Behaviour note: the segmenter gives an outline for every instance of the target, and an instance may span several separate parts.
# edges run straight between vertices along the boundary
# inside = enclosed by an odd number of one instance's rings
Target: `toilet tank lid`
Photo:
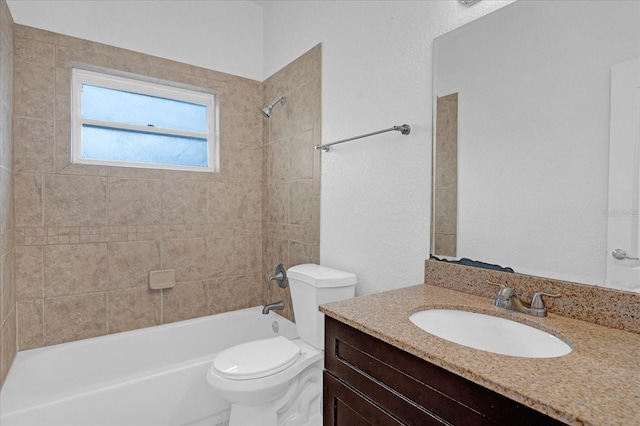
[[[301,264],[292,267],[287,270],[287,274],[289,278],[304,282],[313,287],[342,287],[354,285],[358,282],[355,274],[338,270],[315,264]]]

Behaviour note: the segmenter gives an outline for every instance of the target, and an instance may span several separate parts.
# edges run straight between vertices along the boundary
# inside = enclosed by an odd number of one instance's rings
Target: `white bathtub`
[[[4,426],[17,425],[136,425],[211,425],[226,424],[230,406],[215,398],[206,379],[206,372],[215,354],[228,347],[245,341],[282,335],[291,339],[297,337],[295,324],[273,313],[262,315],[260,306],[206,317],[25,351],[18,353],[0,395],[0,424]]]

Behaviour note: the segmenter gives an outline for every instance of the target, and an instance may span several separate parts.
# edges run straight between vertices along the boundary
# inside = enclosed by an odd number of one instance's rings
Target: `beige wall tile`
[[[153,240],[146,241],[109,242],[108,246],[109,289],[136,287],[148,287],[148,276],[150,271],[161,269],[160,242]]]
[[[15,223],[16,227],[26,227],[24,226],[34,227],[43,226],[42,211],[42,175],[16,173],[14,177],[14,185],[15,195],[14,199],[15,207]]]
[[[207,261],[209,268],[209,276],[219,277],[245,275],[247,272],[248,259],[246,246],[247,240],[243,237],[227,237],[225,238],[214,238],[207,241]]]
[[[231,135],[233,145],[244,145],[259,148],[262,144],[262,116],[258,111],[262,106],[262,94],[261,83],[255,81],[233,76],[228,85],[228,102],[225,103],[229,110],[229,125],[233,132]]]
[[[245,196],[245,202],[241,214],[243,221],[248,222],[260,222],[262,219],[262,186],[260,182],[256,182],[245,185],[243,192]]]
[[[260,182],[262,177],[262,150],[257,148],[249,147],[232,147],[226,152],[228,152],[230,163],[230,172],[229,181],[235,183]]]
[[[14,121],[14,170],[18,172],[51,173],[54,169],[54,147],[55,137],[54,122],[35,119],[17,117]]]
[[[36,63],[47,66],[54,66],[55,60],[55,47],[52,43],[47,43],[32,39],[19,37],[15,41],[15,59],[22,61]]]
[[[437,98],[437,116],[435,162],[435,185],[438,187],[451,187],[457,185],[457,147],[458,125],[458,93]]]
[[[55,120],[70,123],[71,119],[71,70],[68,68],[55,68]]]
[[[282,239],[266,237],[268,238],[263,238],[263,274],[268,275],[273,275],[275,269],[278,264],[284,264],[287,268],[290,266],[288,262],[288,241]]]
[[[294,89],[310,81],[316,80],[321,78],[321,44],[317,44],[295,60],[285,68],[288,71],[286,81],[287,87],[287,91]]]
[[[244,276],[213,279],[209,281],[209,314],[215,314],[262,305],[262,291],[259,280],[259,275]]]
[[[14,180],[12,172],[4,168],[0,168],[0,233],[4,233],[13,228],[14,226],[13,208]]]
[[[290,182],[289,211],[289,223],[293,224],[304,225],[311,223],[312,219],[312,212],[314,207],[313,200],[313,183],[311,179],[307,179],[303,180],[298,180]]]
[[[434,236],[434,255],[448,256],[455,257],[456,255],[456,249],[457,245],[456,234],[445,234],[436,233]]]
[[[17,352],[17,339],[16,335],[17,329],[16,312],[14,308],[2,325],[2,339],[1,337],[2,346],[0,349],[2,353],[1,358],[2,359],[1,366],[1,377],[6,378]]]
[[[310,263],[319,264],[320,261],[319,257],[319,246],[310,244],[295,242],[291,241],[289,244],[289,263],[291,267],[296,265]]]
[[[99,336],[107,333],[107,322],[106,293],[92,293],[45,300],[44,305],[44,342],[45,346]]]
[[[0,100],[4,101],[9,106],[13,105],[13,99],[14,95],[13,93],[14,75],[13,71],[14,67],[14,58],[11,40],[9,40],[4,36],[0,38]]]
[[[163,223],[169,224],[176,223],[206,223],[208,216],[207,210],[208,204],[208,184],[204,182],[180,181],[163,181],[162,198],[162,205]]]
[[[0,258],[0,297],[1,301],[0,308],[0,323],[4,322],[12,311],[14,310],[16,302],[16,287],[14,271],[14,252],[12,251]]]
[[[12,160],[13,156],[13,139],[12,108],[3,102],[0,102],[0,165],[8,170],[13,170]]]
[[[0,33],[2,37],[9,41],[12,46],[13,44],[13,38],[14,22],[11,13],[5,0],[0,1]]]
[[[24,301],[44,298],[43,279],[43,246],[17,246],[15,249],[15,275],[18,301]]]
[[[163,314],[162,323],[168,323],[208,315],[208,286],[206,281],[178,283],[174,288],[162,291],[162,298]]]
[[[276,184],[270,185],[269,190],[270,197],[269,214],[269,221],[273,223],[289,223],[289,182],[279,182]]]
[[[435,194],[434,219],[435,229],[437,233],[452,234],[456,234],[457,222],[457,191],[455,187],[451,188],[436,188],[434,189]]]
[[[309,130],[295,134],[291,139],[290,148],[290,179],[307,179],[313,177],[314,157],[314,151],[318,151],[313,149],[314,143],[314,130]]]
[[[262,274],[262,236],[255,236],[253,237],[248,237],[246,240],[247,262],[247,274]]]
[[[22,117],[40,118],[46,120],[54,120],[54,93],[55,81],[54,68],[37,64],[20,61],[15,61],[14,80],[14,112],[15,116]]]
[[[108,321],[109,333],[114,333],[132,330],[157,325],[161,323],[161,293],[147,288],[133,288],[108,292]]]
[[[290,127],[289,131],[292,136],[306,131],[313,130],[314,122],[320,114],[320,94],[321,90],[320,83],[320,79],[310,81],[299,87],[290,93],[288,99],[288,105],[290,113]]]
[[[39,300],[31,300],[18,302],[17,309],[18,339],[18,350],[27,350],[44,346],[44,314],[43,310],[44,304],[44,299]]]
[[[175,269],[176,278],[176,282],[196,281],[207,277],[207,252],[205,240],[202,238],[195,238],[193,239],[185,239],[167,240],[163,241],[162,264],[162,269]]]
[[[269,158],[269,181],[272,185],[278,181],[289,179],[290,155],[290,148],[289,141],[287,138],[281,139],[269,144],[267,148],[269,150],[268,154]]]
[[[161,206],[162,182],[159,180],[138,180],[114,178],[108,178],[108,225],[137,225],[160,224],[162,221]]]
[[[45,175],[43,185],[43,205],[44,223],[46,227],[57,226],[81,226],[106,225],[106,178],[101,177],[83,176],[49,175]]]
[[[242,214],[242,207],[244,195],[241,186],[233,184],[214,182],[209,184],[209,222],[231,223],[239,221]]]
[[[44,266],[43,271],[45,296],[49,298],[89,292],[102,291],[106,290],[108,286],[107,259],[107,243],[86,243],[84,244],[50,245],[44,246]]]

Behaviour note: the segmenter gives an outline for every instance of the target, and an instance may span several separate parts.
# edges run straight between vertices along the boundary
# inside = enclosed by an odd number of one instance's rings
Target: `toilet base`
[[[321,425],[322,401],[322,376],[323,360],[320,359],[308,367],[294,379],[284,395],[274,401],[263,404],[250,406],[237,403],[232,404],[229,426],[310,426],[316,424]]]

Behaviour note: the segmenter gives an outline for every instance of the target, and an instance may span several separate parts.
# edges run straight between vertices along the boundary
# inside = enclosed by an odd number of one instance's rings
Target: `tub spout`
[[[267,314],[272,310],[284,310],[284,305],[283,301],[279,301],[273,303],[267,304],[263,306],[262,314]]]

